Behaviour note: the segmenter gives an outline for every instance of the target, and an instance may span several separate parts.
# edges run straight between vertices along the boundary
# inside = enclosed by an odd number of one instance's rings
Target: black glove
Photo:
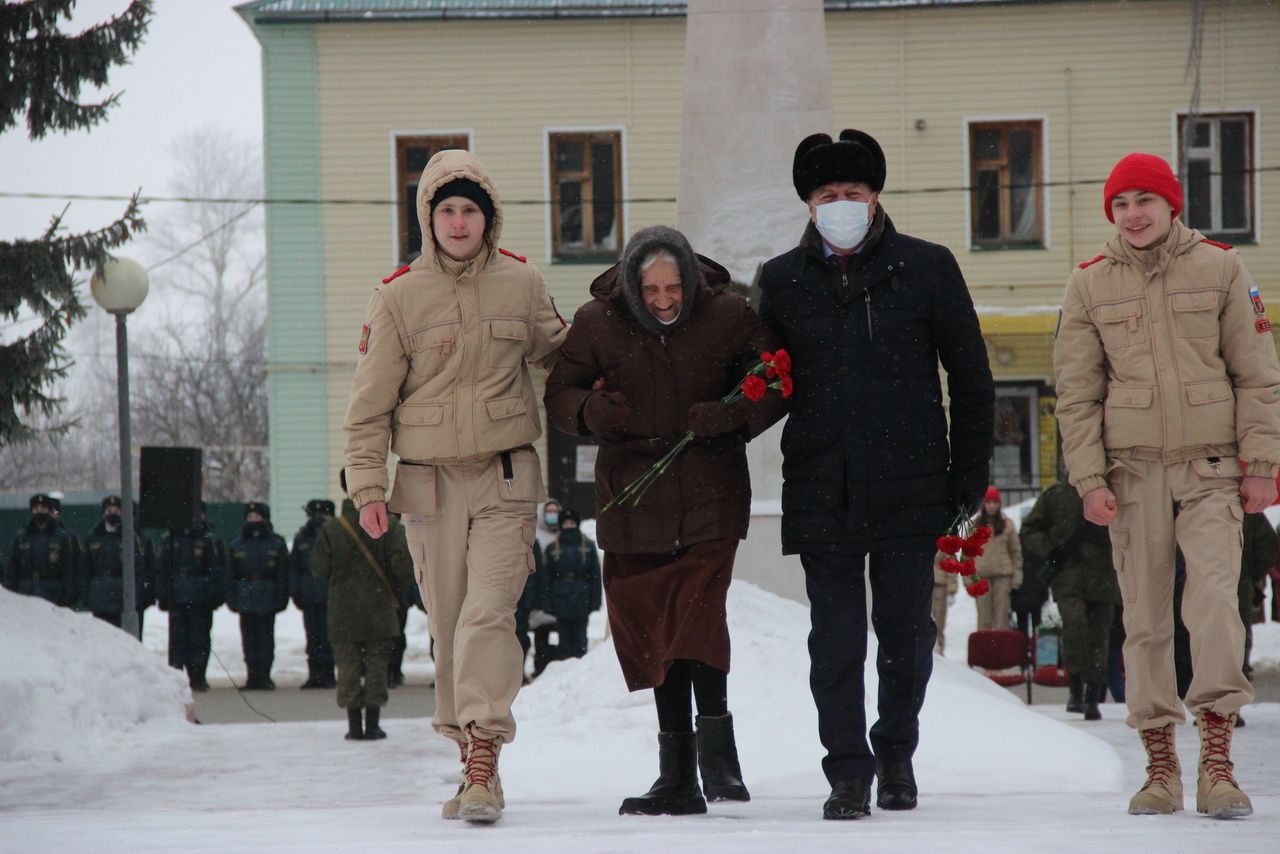
[[[747,422],[747,411],[736,403],[727,406],[718,401],[694,402],[687,412],[687,427],[699,438],[718,436],[733,433],[742,427]]]
[[[1061,568],[1064,560],[1066,556],[1060,547],[1056,547],[1051,549],[1044,562],[1037,572],[1037,579],[1042,586],[1049,587],[1053,579]]]
[[[632,412],[623,393],[601,391],[592,393],[587,399],[583,408],[584,423],[590,432],[597,435],[607,435],[622,425]]]

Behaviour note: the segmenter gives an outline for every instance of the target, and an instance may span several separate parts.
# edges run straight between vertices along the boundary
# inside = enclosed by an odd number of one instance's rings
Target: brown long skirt
[[[730,641],[726,618],[726,599],[731,577],[738,540],[715,540],[696,544],[676,552],[635,554],[605,553],[603,579],[609,620],[618,659],[629,690],[636,691],[661,686],[672,661],[691,658],[728,673],[730,664]]]

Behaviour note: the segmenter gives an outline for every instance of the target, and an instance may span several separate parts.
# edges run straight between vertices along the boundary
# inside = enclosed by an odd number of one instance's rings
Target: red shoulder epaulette
[[[1100,254],[1092,259],[1081,263],[1078,265],[1080,269],[1085,269],[1098,262],[1105,259],[1105,255]]]
[[[499,252],[502,254],[512,258],[522,263],[527,263],[527,257],[517,254],[503,248],[499,248]]]
[[[398,269],[388,276],[382,279],[382,283],[386,284],[389,283],[398,277],[409,271],[411,265],[406,265]]]
[[[1203,237],[1201,242],[1214,246],[1223,250],[1229,250],[1233,248],[1232,245],[1212,240]]]

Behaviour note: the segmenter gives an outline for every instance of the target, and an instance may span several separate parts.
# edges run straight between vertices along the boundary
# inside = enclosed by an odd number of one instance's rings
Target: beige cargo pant
[[[480,461],[438,466],[398,464],[395,490],[403,490],[400,501],[393,500],[391,509],[401,511],[434,645],[436,673],[436,711],[432,723],[437,732],[463,743],[469,727],[481,738],[500,738],[504,744],[514,740],[516,726],[510,708],[522,682],[524,655],[515,633],[515,609],[534,566],[532,552],[537,502],[546,499],[537,452],[528,447],[511,452],[512,478],[507,480],[500,455]]]
[[[1175,569],[1175,544],[1181,548],[1186,562],[1186,582],[1181,612],[1190,634],[1193,678],[1186,697],[1186,707],[1194,715],[1207,711],[1232,714],[1254,700],[1253,689],[1241,671],[1245,632],[1239,613],[1237,587],[1241,569],[1243,508],[1239,494],[1240,470],[1234,458],[1225,458],[1215,466],[1205,459],[1172,464],[1132,460],[1112,460],[1107,479],[1117,501],[1117,515],[1109,528],[1124,610],[1127,724],[1138,729],[1158,728],[1167,723],[1183,724],[1187,715],[1177,695],[1173,656],[1173,624],[1172,603]]]

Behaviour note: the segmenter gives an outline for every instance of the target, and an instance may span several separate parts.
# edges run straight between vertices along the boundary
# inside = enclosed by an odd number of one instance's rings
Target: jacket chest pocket
[[[1095,312],[1095,318],[1105,349],[1121,349],[1145,343],[1146,337],[1143,321],[1143,307],[1141,298],[1123,302],[1099,306]]]
[[[1217,295],[1213,290],[1189,293],[1173,293],[1168,296],[1174,316],[1177,334],[1183,338],[1204,338],[1217,337],[1219,330],[1219,315]]]
[[[485,350],[483,364],[488,367],[505,367],[518,365],[523,357],[529,333],[528,326],[524,320],[504,319],[495,319],[488,322],[488,333],[485,337]]]
[[[415,375],[421,378],[431,378],[440,372],[454,351],[456,344],[456,324],[448,324],[425,329],[410,336],[410,359],[412,369]]]

